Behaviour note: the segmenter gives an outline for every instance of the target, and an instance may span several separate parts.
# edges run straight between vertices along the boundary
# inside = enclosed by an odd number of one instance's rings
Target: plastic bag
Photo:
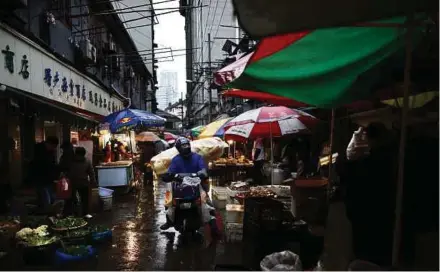
[[[192,151],[201,155],[204,159],[209,161],[222,157],[224,149],[228,147],[227,143],[226,143],[219,138],[214,137],[212,138],[207,138],[190,142]],[[161,175],[167,172],[172,160],[178,153],[177,149],[175,147],[162,152],[151,159],[151,165],[156,175]]]
[[[358,159],[363,156],[367,155],[369,150],[368,145],[365,139],[365,134],[362,127],[361,127],[356,131],[354,132],[350,142],[349,143],[347,147],[346,153],[348,161],[349,160],[354,160]]]
[[[267,255],[260,263],[260,268],[264,271],[302,271],[302,265],[300,259],[298,255],[290,251],[283,251]]]
[[[211,214],[210,216],[211,207],[206,203],[202,203],[201,209],[202,213],[202,217],[203,223],[209,223],[212,218]]]

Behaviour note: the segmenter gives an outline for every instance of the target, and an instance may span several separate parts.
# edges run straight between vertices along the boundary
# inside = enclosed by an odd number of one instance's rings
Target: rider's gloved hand
[[[181,175],[177,174],[174,176],[174,179],[179,182],[182,182],[183,181],[183,177]]]
[[[204,169],[200,170],[199,172],[197,172],[196,176],[202,179],[204,179],[208,178],[208,174],[206,169]]]

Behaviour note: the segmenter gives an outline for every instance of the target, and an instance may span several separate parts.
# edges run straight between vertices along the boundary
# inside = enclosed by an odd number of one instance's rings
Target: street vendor
[[[112,145],[110,141],[108,141],[104,149],[105,157],[104,163],[105,161],[106,163],[114,161],[115,157],[113,152],[112,149]]]
[[[127,151],[126,147],[122,142],[118,141],[117,143],[117,147],[116,151],[118,155],[119,159],[119,160],[123,160],[130,159],[131,157],[131,156]]]

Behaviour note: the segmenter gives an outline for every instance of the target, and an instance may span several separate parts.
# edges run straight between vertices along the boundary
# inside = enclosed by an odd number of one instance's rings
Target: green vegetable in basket
[[[87,246],[83,245],[72,245],[74,246],[69,246],[64,249],[63,252],[68,255],[80,257],[80,256],[84,256],[90,253]]]
[[[51,237],[47,236],[43,237],[36,235],[30,235],[32,236],[27,236],[25,240],[22,242],[27,246],[42,246],[51,244],[57,241],[57,237],[53,236]]]
[[[97,225],[91,228],[91,232],[96,233],[100,233],[105,232],[110,230],[109,228],[101,225]]]
[[[85,229],[79,229],[81,230],[76,230],[67,232],[66,237],[70,238],[74,238],[83,237],[89,234],[90,232],[89,230]]]
[[[56,219],[54,222],[54,227],[57,228],[61,229],[64,228],[74,228],[82,226],[86,224],[86,222],[83,218],[67,217],[63,219]]]

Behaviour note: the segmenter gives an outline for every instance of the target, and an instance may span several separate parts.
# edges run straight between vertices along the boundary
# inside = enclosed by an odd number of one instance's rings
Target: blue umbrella
[[[117,133],[121,132],[125,130],[133,129],[137,127],[160,127],[164,126],[166,119],[151,113],[145,111],[127,108],[117,112],[111,114],[104,118],[103,123],[109,123],[111,133]]]

